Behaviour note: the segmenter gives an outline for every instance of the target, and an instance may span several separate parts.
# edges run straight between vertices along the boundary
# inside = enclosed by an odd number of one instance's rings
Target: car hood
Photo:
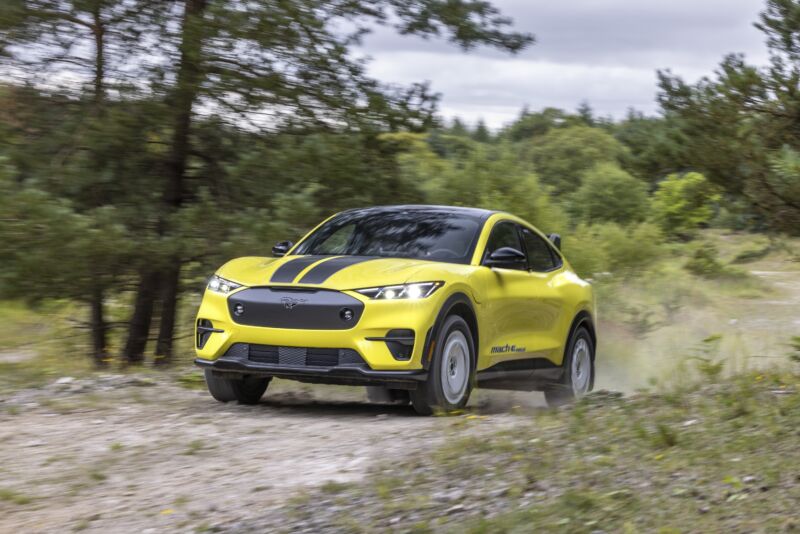
[[[321,287],[338,290],[346,290],[404,283],[411,281],[434,281],[438,266],[445,268],[449,265],[429,261],[398,258],[384,258],[349,256],[287,256],[282,258],[244,257],[233,260],[224,265],[217,273],[220,277],[248,286],[265,286],[269,285]]]

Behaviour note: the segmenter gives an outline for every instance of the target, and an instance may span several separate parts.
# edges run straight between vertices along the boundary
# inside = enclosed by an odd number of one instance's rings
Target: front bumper
[[[208,321],[208,325],[200,328],[213,328],[213,332],[195,347],[198,365],[228,372],[234,370],[276,376],[308,376],[382,380],[398,378],[405,380],[410,376],[424,376],[423,354],[444,293],[440,291],[425,299],[402,301],[388,301],[372,300],[353,292],[340,292],[349,298],[358,300],[363,308],[359,311],[356,306],[342,305],[352,307],[359,316],[353,327],[323,330],[324,321],[311,321],[308,328],[293,328],[244,324],[242,316],[233,317],[231,304],[237,293],[228,296],[206,290],[197,317],[199,321]],[[238,344],[246,344],[296,348],[320,349],[331,348],[354,351],[363,358],[364,369],[331,367],[318,370],[299,367],[287,372],[287,365],[273,366],[268,362],[253,362],[246,358],[230,358],[228,353]],[[404,359],[395,356],[386,341],[387,334],[397,330],[411,331],[414,346]],[[312,296],[301,294],[297,296],[306,300],[292,310],[287,310],[285,314],[301,314],[315,302]],[[249,302],[245,302],[246,314],[254,307]],[[258,316],[253,322],[263,320]],[[390,373],[401,373],[395,377]],[[420,378],[410,378],[414,382]]]

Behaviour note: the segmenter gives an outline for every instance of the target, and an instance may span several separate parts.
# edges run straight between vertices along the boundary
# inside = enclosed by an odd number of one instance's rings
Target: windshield
[[[469,263],[482,221],[473,215],[440,211],[409,210],[405,211],[365,211],[347,212],[325,223],[299,245],[295,254],[326,255],[348,255],[408,258],[455,263]]]

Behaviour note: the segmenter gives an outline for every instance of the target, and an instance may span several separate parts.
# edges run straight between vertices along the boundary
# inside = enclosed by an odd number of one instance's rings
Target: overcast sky
[[[523,105],[535,110],[550,106],[573,110],[586,99],[600,115],[623,116],[630,106],[650,114],[656,113],[656,70],[667,68],[691,81],[711,72],[726,53],[744,52],[751,62],[761,64],[767,61],[763,35],[752,25],[766,2],[759,0],[494,0],[494,4],[514,19],[516,29],[534,33],[538,42],[516,57],[487,49],[479,49],[466,54],[448,43],[399,36],[388,30],[377,31],[364,41],[364,52],[371,57],[370,72],[382,81],[405,84],[426,80],[431,82],[433,90],[443,94],[440,108],[444,117],[460,116],[473,123],[481,117],[494,129],[516,118]]]

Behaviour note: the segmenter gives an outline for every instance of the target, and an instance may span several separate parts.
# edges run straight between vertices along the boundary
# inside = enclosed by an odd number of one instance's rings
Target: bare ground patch
[[[204,392],[180,388],[166,381],[120,377],[118,388],[112,379],[99,382],[66,380],[42,389],[18,392],[3,399],[0,423],[0,531],[48,532],[74,530],[140,532],[148,529],[193,531],[210,525],[254,518],[313,487],[330,487],[359,482],[375,463],[406,458],[440,446],[464,418],[477,418],[481,424],[473,426],[469,433],[493,432],[514,425],[518,415],[495,413],[512,401],[490,404],[483,395],[478,410],[455,418],[417,418],[410,408],[367,404],[360,389],[322,388],[321,397],[283,383],[255,407],[216,403]]]

